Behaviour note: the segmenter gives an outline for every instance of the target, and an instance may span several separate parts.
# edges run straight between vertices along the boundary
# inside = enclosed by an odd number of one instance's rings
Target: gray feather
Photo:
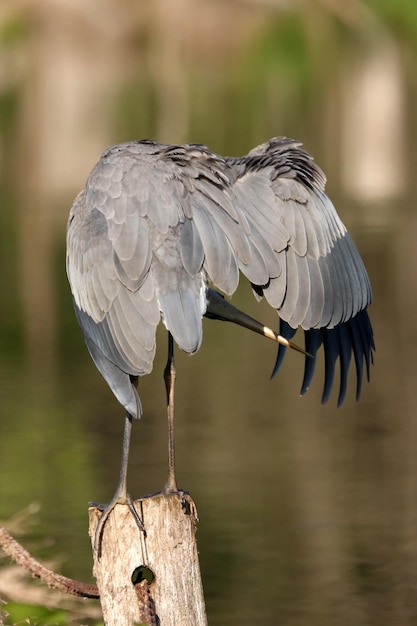
[[[210,283],[231,296],[237,288],[240,270],[251,283],[256,297],[264,297],[277,310],[288,337],[298,325],[310,333],[308,341],[315,351],[322,342],[328,352],[325,398],[333,380],[335,358],[343,359],[343,399],[351,348],[354,352],[358,375],[358,390],[363,367],[361,359],[365,357],[368,370],[373,348],[372,330],[365,310],[371,300],[371,287],[362,260],[332,204],[324,192],[326,177],[299,142],[278,136],[256,147],[246,157],[224,158],[197,144],[165,145],[150,141],[129,142],[107,148],[88,177],[85,189],[78,195],[70,212],[67,235],[67,271],[74,299],[76,313],[94,361],[118,399],[132,415],[140,415],[140,404],[132,380],[151,371],[155,350],[155,335],[160,316],[180,347],[189,353],[198,350],[202,340],[202,319],[206,305],[205,290]],[[310,381],[314,367],[306,370],[306,381]],[[338,325],[352,323],[338,332]],[[282,360],[282,351],[276,364],[278,368]]]
[[[159,302],[165,325],[170,332],[181,349],[188,353],[194,353],[199,349],[202,341],[202,320],[205,310],[205,300],[202,298],[198,299],[193,291],[177,290],[159,295]]]

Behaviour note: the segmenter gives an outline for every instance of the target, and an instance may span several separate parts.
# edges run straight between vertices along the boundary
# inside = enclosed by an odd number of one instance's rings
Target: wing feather
[[[284,138],[274,138],[241,158],[223,158],[197,144],[167,146],[150,141],[131,142],[108,148],[89,176],[85,189],[76,199],[70,214],[67,238],[67,268],[76,310],[90,353],[118,399],[137,416],[140,412],[140,403],[132,384],[134,378],[151,371],[155,350],[155,332],[161,316],[180,347],[189,352],[197,350],[201,343],[207,281],[229,295],[238,287],[240,269],[249,280],[257,297],[264,296],[279,314],[283,330],[290,338],[298,325],[306,330],[306,344],[314,355],[323,343],[326,357],[323,402],[330,393],[338,359],[341,373],[339,403],[344,399],[350,359],[353,352],[357,373],[357,391],[359,395],[364,366],[368,375],[374,347],[372,329],[365,309],[371,301],[370,283],[360,256],[324,190],[325,176],[298,142]],[[302,393],[309,386],[314,370],[314,360],[306,362]],[[281,347],[275,369],[279,368],[285,351]]]
[[[263,255],[272,248],[282,270],[276,277],[270,273],[268,281],[262,282],[251,274],[251,266],[240,265],[241,269],[252,283],[255,295],[265,297],[281,318],[280,332],[288,338],[292,337],[289,329],[302,326],[306,334],[306,350],[315,357],[306,361],[302,392],[306,391],[313,376],[316,351],[323,344],[325,353],[325,377],[322,401],[327,401],[333,385],[336,363],[340,363],[339,405],[345,397],[348,372],[352,351],[354,355],[357,374],[357,395],[359,395],[364,362],[368,373],[374,347],[372,331],[366,311],[372,297],[369,279],[359,254],[330,200],[325,193],[325,176],[298,143],[286,138],[275,138],[251,151],[246,157],[228,159],[236,200],[252,226],[252,236],[256,239],[254,223],[266,241],[260,247]],[[277,373],[286,350],[280,346],[273,374]],[[271,238],[276,238],[277,244],[272,243]]]
[[[204,261],[204,250],[200,235],[195,223],[193,219],[185,219],[185,221],[180,224],[180,233],[181,255],[182,262],[187,272],[191,275],[195,275],[200,272]]]
[[[179,346],[188,353],[194,353],[199,349],[202,341],[202,319],[205,306],[204,295],[199,298],[190,290],[171,290],[159,295],[159,303],[164,316],[164,322],[166,326],[172,334]]]

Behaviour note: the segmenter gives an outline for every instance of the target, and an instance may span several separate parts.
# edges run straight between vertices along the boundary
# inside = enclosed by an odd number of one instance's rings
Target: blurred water
[[[302,373],[302,356],[291,353],[277,380],[268,380],[276,349],[265,340],[224,323],[206,321],[203,347],[195,357],[177,353],[178,384],[176,405],[178,470],[180,485],[192,493],[200,514],[198,538],[210,624],[242,623],[331,624],[408,623],[407,616],[414,613],[417,552],[415,486],[417,475],[415,457],[414,321],[397,299],[405,252],[381,244],[384,233],[372,232],[357,234],[375,289],[371,315],[378,343],[371,384],[365,386],[360,404],[354,402],[354,379],[345,405],[337,411],[335,396],[325,408],[320,405],[321,369],[306,397],[297,397]],[[82,579],[90,578],[91,558],[87,532],[87,500],[108,501],[117,479],[123,421],[121,411],[83,349],[69,375],[58,375],[55,388],[31,383],[30,374],[23,378],[18,370],[2,371],[0,455],[1,490],[0,517],[4,519],[35,500],[42,506],[24,541],[43,558],[61,555],[63,573]],[[135,424],[129,478],[130,491],[137,496],[160,489],[166,478],[166,424],[162,375],[166,349],[163,329],[153,374],[140,382],[145,416]],[[267,313],[245,292],[237,301],[248,311],[264,319]],[[414,241],[409,225],[398,237],[402,242]],[[390,267],[389,283],[378,273]]]
[[[332,85],[340,79],[341,66],[327,66],[327,47],[337,56],[341,52],[325,27],[323,45],[314,40],[325,62],[323,71],[302,65],[313,61],[296,47],[287,49],[289,65],[308,82],[291,82],[281,53],[275,71],[270,57],[275,30],[265,23],[254,46],[252,35],[233,52],[243,60],[236,69],[221,64],[228,58],[231,34],[214,65],[197,72],[189,60],[187,102],[168,94],[157,125],[159,82],[151,83],[136,67],[143,55],[141,39],[128,58],[138,76],[123,86],[119,113],[101,136],[84,128],[79,137],[90,137],[88,154],[79,148],[81,163],[63,154],[74,136],[61,139],[60,162],[53,158],[52,143],[34,142],[29,152],[13,152],[14,160],[3,160],[0,225],[0,268],[3,291],[0,308],[0,520],[6,520],[35,501],[41,507],[29,523],[22,542],[41,559],[59,558],[61,573],[91,581],[91,550],[88,536],[87,501],[108,501],[117,483],[124,413],[91,362],[75,320],[65,276],[64,230],[67,211],[91,166],[85,163],[107,143],[140,136],[157,136],[166,121],[171,129],[158,139],[170,140],[176,129],[191,141],[204,141],[225,154],[245,150],[279,132],[305,139],[306,146],[329,173],[329,190],[364,259],[374,290],[374,303],[370,310],[377,346],[375,366],[358,404],[354,399],[354,375],[344,407],[336,409],[336,392],[327,406],[320,406],[323,367],[319,366],[311,389],[304,398],[299,397],[304,357],[291,353],[277,379],[268,380],[275,358],[275,345],[242,329],[206,319],[203,346],[192,358],[177,351],[176,433],[179,486],[190,491],[199,510],[198,542],[209,620],[212,625],[284,624],[288,626],[409,625],[417,620],[417,443],[415,350],[417,343],[415,320],[416,301],[417,223],[412,173],[401,191],[383,200],[358,200],[341,174],[343,150],[339,129],[345,121],[340,93]],[[165,484],[167,469],[167,437],[165,395],[162,374],[166,356],[166,333],[161,327],[154,372],[139,383],[145,415],[134,427],[128,485],[133,496],[154,492]],[[253,316],[276,328],[276,315],[263,303],[257,304],[246,285],[233,301]],[[38,189],[31,178],[21,187],[22,153],[35,180],[41,154],[52,161],[51,189]],[[408,174],[416,168],[416,155],[404,150],[400,169]],[[2,137],[9,147],[17,140],[17,123]],[[179,105],[189,112],[189,129],[184,131]],[[255,26],[249,19],[240,33],[251,33]],[[344,78],[344,90],[353,86],[350,72]],[[173,120],[168,116],[170,97],[174,102]],[[44,33],[38,22],[34,39]],[[411,111],[408,128],[416,127]],[[278,71],[287,77],[274,83]],[[74,62],[78,49],[68,56]]]

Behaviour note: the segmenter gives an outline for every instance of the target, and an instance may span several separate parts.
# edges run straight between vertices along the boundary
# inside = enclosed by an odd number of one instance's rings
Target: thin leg
[[[127,476],[128,462],[130,446],[131,433],[132,427],[132,418],[130,414],[126,412],[125,419],[124,431],[123,435],[122,454],[118,486],[117,484],[116,493],[119,495],[120,499],[127,500]]]
[[[167,399],[168,431],[168,463],[169,467],[168,480],[164,488],[164,492],[178,492],[175,468],[175,451],[174,428],[174,395],[176,375],[174,356],[174,344],[172,335],[168,332],[168,357],[166,366],[164,372],[164,377],[166,389]]]
[[[110,503],[103,505],[98,505],[94,503],[90,503],[103,511],[98,522],[95,532],[94,548],[100,559],[101,553],[101,546],[104,529],[107,520],[114,507],[118,504],[123,504],[128,506],[140,530],[145,532],[144,525],[135,508],[133,500],[127,490],[127,474],[132,422],[132,418],[130,414],[126,412],[123,439],[122,457],[120,469],[119,480],[115,493]]]

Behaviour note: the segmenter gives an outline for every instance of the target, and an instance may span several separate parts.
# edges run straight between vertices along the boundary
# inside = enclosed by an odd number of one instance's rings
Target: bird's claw
[[[160,493],[166,495],[175,495],[181,500],[181,504],[185,514],[193,516],[196,522],[199,521],[197,508],[189,492],[182,489],[176,487],[176,482],[174,489],[171,485],[169,480],[168,482],[161,491]]]
[[[92,506],[102,511],[95,530],[94,543],[93,549],[99,560],[102,554],[102,544],[104,529],[106,523],[110,515],[117,504],[127,505],[140,531],[143,532],[146,538],[146,530],[142,520],[139,515],[135,507],[134,501],[128,493],[126,496],[121,497],[117,495],[107,504],[100,504],[92,502],[89,502],[89,506]]]
[[[181,490],[179,490],[179,494],[181,498],[182,507],[186,514],[194,517],[196,523],[199,521],[197,507],[189,492]]]

